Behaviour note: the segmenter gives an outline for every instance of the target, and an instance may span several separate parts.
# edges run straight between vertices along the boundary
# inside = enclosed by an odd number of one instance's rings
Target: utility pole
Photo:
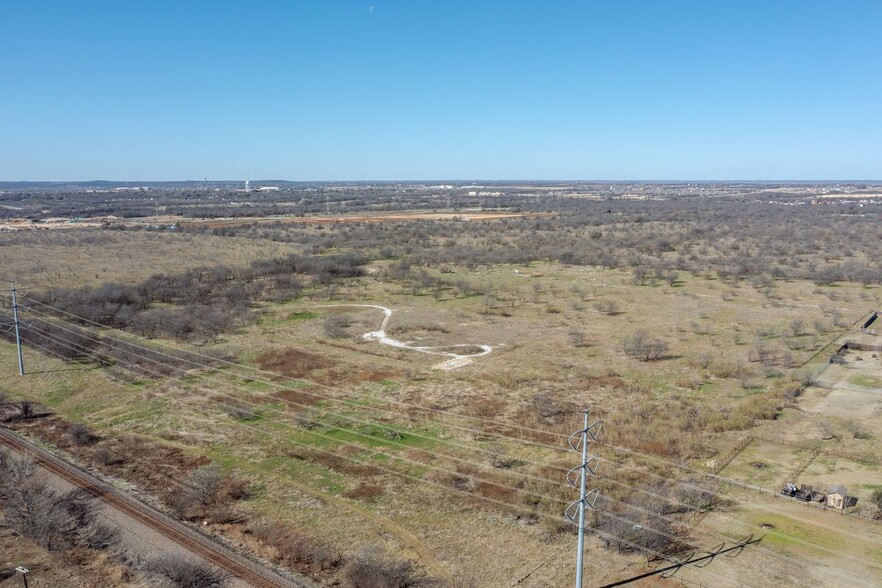
[[[566,475],[567,483],[580,489],[580,499],[570,504],[564,511],[564,516],[572,522],[578,524],[578,541],[576,565],[576,588],[582,588],[584,548],[585,516],[586,507],[593,509],[600,493],[597,488],[587,491],[587,476],[596,476],[596,471],[601,457],[594,455],[588,456],[588,442],[596,442],[602,425],[600,419],[590,424],[590,408],[584,410],[584,428],[572,434],[567,441],[573,451],[581,454],[581,464],[571,469]],[[578,479],[573,478],[578,472]],[[578,506],[578,515],[575,511]]]
[[[11,284],[12,307],[13,311],[15,335],[16,339],[18,358],[19,372],[22,377],[24,374],[24,370],[20,330],[20,323],[18,311],[19,307],[17,304],[15,283],[14,280]]]
[[[27,578],[27,574],[31,571],[23,566],[16,566],[15,571],[19,572],[22,576],[23,581],[24,585],[24,588],[29,588]]]

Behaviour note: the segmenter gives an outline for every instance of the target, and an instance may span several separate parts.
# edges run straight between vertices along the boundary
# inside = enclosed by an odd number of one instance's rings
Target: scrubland
[[[178,232],[94,229],[0,235],[9,273],[30,276],[25,379],[14,372],[14,345],[3,343],[1,383],[11,427],[67,451],[73,459],[149,494],[184,520],[201,521],[258,554],[326,581],[360,586],[376,575],[404,586],[442,582],[454,586],[556,586],[570,583],[575,535],[561,513],[579,495],[563,480],[579,457],[566,449],[566,437],[580,427],[584,407],[603,420],[598,477],[589,480],[602,494],[590,517],[588,583],[601,585],[752,536],[762,541],[703,567],[686,566],[676,576],[707,584],[758,585],[761,570],[814,585],[840,585],[845,577],[882,580],[872,490],[881,487],[877,358],[872,353],[821,369],[880,302],[882,270],[874,251],[881,235],[874,209],[851,204],[814,206],[803,196],[771,204],[767,196],[633,200],[519,196],[511,205],[553,216],[502,220],[194,227]],[[773,496],[799,468],[799,482],[847,485],[861,509],[843,515]],[[441,369],[445,357],[392,347],[362,337],[381,328],[382,311],[357,305],[380,305],[394,310],[385,334],[413,346],[490,345],[493,351],[453,369]],[[52,415],[25,419],[19,410],[23,399]],[[181,493],[169,479],[186,480],[191,491]],[[81,443],[80,424],[95,438]]]

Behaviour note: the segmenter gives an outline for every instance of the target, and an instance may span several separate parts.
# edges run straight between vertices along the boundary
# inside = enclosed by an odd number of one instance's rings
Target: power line
[[[253,372],[265,374],[274,377],[283,377],[287,380],[303,384],[307,384],[332,391],[344,391],[340,388],[319,383],[303,378],[295,378],[228,360],[207,355],[198,352],[180,348],[165,342],[166,347],[198,357]],[[545,436],[554,437],[564,440],[568,435],[554,432],[472,415],[455,415],[461,418],[471,419],[476,421]],[[106,330],[115,331],[131,337],[126,331],[106,325],[47,304],[34,298],[29,298],[34,303],[82,322],[91,324]],[[390,399],[383,399],[388,403],[407,408],[414,408],[450,417],[449,411],[425,406],[416,407],[412,404]],[[559,451],[567,451],[563,447],[541,444],[541,446]],[[133,343],[125,342],[130,345],[154,352],[160,353],[153,349]],[[187,360],[191,364],[201,367],[206,366]],[[54,316],[47,313],[40,313],[46,316]],[[530,440],[521,440],[528,443]],[[509,438],[518,439],[514,437]]]
[[[387,468],[349,456],[342,456],[347,460],[357,464],[376,469],[397,477],[403,477],[420,483],[432,485],[447,491],[452,491],[464,494],[468,497],[480,500],[516,510],[525,511],[525,507],[516,504],[469,492],[437,482]],[[682,564],[667,554],[640,545],[621,537],[595,528],[592,532],[611,541],[620,543],[673,563]],[[285,441],[331,456],[341,457],[338,453],[323,449],[284,437]],[[269,474],[256,466],[244,462],[236,462],[240,466],[281,481],[280,476]],[[239,421],[238,425],[251,429],[262,435],[280,439],[278,435]],[[729,583],[728,579],[713,572],[695,567],[695,571],[713,576],[718,580],[722,580]],[[559,522],[560,518],[539,511],[530,513]],[[606,513],[601,514],[629,523],[636,522]],[[132,373],[138,373],[138,370],[131,369]],[[310,434],[318,434],[311,431],[305,431]],[[180,402],[173,398],[171,402]],[[346,442],[341,445],[351,445]],[[692,546],[697,549],[705,549]]]
[[[601,446],[617,452],[648,459],[673,467],[742,487],[744,482],[715,474],[653,455],[603,442],[599,442]],[[282,377],[289,381],[308,384],[323,389],[340,392],[346,392],[340,388],[326,385],[306,379],[283,376],[277,373],[179,348],[166,343],[169,348],[195,356],[253,372],[267,374],[275,378]],[[447,426],[471,433],[501,439],[508,439],[517,442],[556,451],[567,451],[562,447],[489,431],[479,431],[475,429],[446,422]],[[507,423],[498,420],[466,415],[454,415],[460,418],[470,419],[510,429],[519,430],[544,436],[556,437],[563,440],[567,437],[565,434]],[[125,331],[105,325],[34,299],[30,299],[36,303],[81,321],[128,335]],[[406,408],[427,411],[450,417],[449,411],[420,406],[391,399],[381,399],[381,401]],[[142,345],[105,336],[110,339],[138,348],[189,363],[200,368],[206,368],[204,364],[166,354]],[[355,405],[350,401],[305,390],[299,392],[334,402],[345,403],[362,409],[364,405]],[[660,477],[653,472],[633,468],[620,463],[620,467],[645,475]],[[257,380],[275,386],[279,386],[277,381]],[[602,408],[601,411],[611,414],[619,414]],[[53,316],[42,312],[46,316]],[[246,376],[236,376],[242,378]]]
[[[598,515],[607,517],[624,522],[630,526],[635,527],[641,527],[641,530],[645,530],[659,536],[665,537],[673,541],[678,544],[682,544],[694,550],[703,551],[708,551],[704,548],[689,544],[684,542],[682,537],[678,537],[658,530],[648,526],[639,524],[631,519],[620,517],[611,513],[598,511]],[[261,434],[267,436],[288,441],[307,448],[314,449],[314,447],[303,443],[280,437],[276,434],[259,429],[251,425],[239,424],[243,426],[255,430]],[[641,510],[659,518],[675,522],[663,516],[617,500],[611,499],[606,499],[614,502]],[[802,562],[770,552],[761,548],[757,547],[757,549],[766,553],[773,557],[794,562],[797,565],[803,565]],[[629,545],[635,545],[621,537],[594,529],[594,531],[606,536],[607,538],[616,537],[620,540]],[[422,480],[421,478],[415,478],[406,474],[384,468],[378,468],[394,475],[407,477],[411,479]],[[495,500],[495,502],[507,505],[508,507],[517,510],[524,510],[523,506],[516,505],[508,502]],[[838,573],[831,570],[824,570],[833,575],[845,578],[858,583],[862,583],[861,581]],[[701,530],[702,533],[715,535],[721,538],[725,541],[729,541],[734,539],[722,535]],[[353,458],[345,458],[361,465],[367,465],[370,467],[378,467]],[[139,368],[132,368],[124,367],[122,368],[135,374],[140,373]],[[550,517],[546,513],[536,512],[537,516]],[[485,497],[472,495],[466,491],[461,492],[476,498],[483,498]],[[445,485],[434,483],[442,488],[451,489]],[[323,453],[331,455],[337,455],[327,451],[319,450]],[[500,485],[502,486],[516,491],[516,488],[510,486]],[[773,576],[785,578],[778,574],[772,573]],[[794,580],[796,579],[788,575],[787,578]],[[219,395],[229,398],[232,398],[227,395]],[[173,403],[181,401],[173,399]],[[221,403],[224,406],[232,406]],[[667,561],[672,561],[669,557]],[[191,385],[186,382],[185,385]],[[220,394],[212,393],[214,395]]]
[[[710,473],[684,465],[651,455],[646,454],[629,449],[609,445],[600,441],[599,444],[604,447],[609,447],[618,451],[645,458],[670,466],[697,473],[697,474],[730,483],[737,486],[744,485],[740,481]],[[834,528],[826,525],[761,505],[754,503],[749,503],[751,506],[795,520],[830,530],[842,534],[848,535],[868,541],[873,543],[882,544],[882,541],[864,536],[841,529]],[[691,483],[672,479],[650,471],[635,468],[619,463],[618,466],[622,469],[649,476],[668,482],[670,482],[702,492],[706,491],[706,489]],[[176,360],[185,362],[204,369],[206,366],[185,358],[176,357],[145,346],[105,336],[101,339],[108,339],[124,345],[140,349]],[[359,405],[353,402],[340,399],[307,391],[301,390],[299,392],[336,402],[340,402],[358,408],[363,409],[364,405]],[[226,360],[218,360],[223,363],[237,367],[241,367],[253,371],[272,374],[274,373],[240,364]],[[252,380],[260,381],[269,385],[285,389],[288,389],[277,382],[252,378]],[[217,359],[212,357],[169,346],[178,351],[214,360]],[[459,427],[467,430],[473,433],[483,433],[474,429]],[[296,382],[310,381],[294,378],[285,378]],[[509,439],[518,442],[522,441],[516,438],[501,436],[501,438]],[[143,358],[158,364],[162,364],[157,360],[146,357]],[[733,497],[736,501],[747,503],[745,499]],[[565,451],[560,447],[549,446],[551,448],[560,451]],[[321,386],[332,390],[343,391],[339,389],[327,386]],[[300,404],[286,399],[284,401],[288,404]],[[86,319],[82,319],[86,321],[100,326],[100,324]],[[171,369],[178,369],[183,371],[183,368],[175,366]],[[71,316],[77,316],[65,311],[61,311]],[[92,339],[97,342],[102,342],[93,337]],[[236,374],[231,374],[237,377],[243,377]],[[556,467],[543,465],[540,467]],[[64,329],[73,333],[77,332]],[[444,440],[436,440],[437,441],[444,442]],[[39,313],[50,317],[44,313]],[[110,329],[118,331],[120,329]],[[545,443],[540,445],[547,446]],[[43,306],[49,306],[43,303]]]
[[[609,498],[607,500],[621,504],[628,507],[643,511],[652,516],[657,518],[666,520],[670,522],[679,524],[679,521],[674,521],[668,518],[653,512],[634,505],[613,499]],[[685,544],[682,537],[677,537],[646,526],[637,525],[648,531],[660,536],[664,536],[678,543],[682,543],[688,546],[688,544]],[[791,538],[797,541],[813,547],[827,551],[836,555],[843,556],[843,554],[822,548],[811,543],[802,541],[796,538]],[[630,523],[636,524],[636,522],[632,520],[619,517],[610,513],[600,513],[604,516],[608,516],[615,519]],[[698,531],[702,533],[716,536],[722,538],[725,542],[732,539],[718,533],[715,533],[703,530]],[[796,561],[791,558],[770,552],[761,548],[757,548],[768,553],[773,557],[789,560]],[[220,394],[213,392],[208,392],[214,396],[220,396],[233,399],[241,403],[243,400],[228,395]],[[510,489],[514,491],[519,491],[520,489],[510,486],[493,482],[490,483],[499,487]],[[441,457],[445,457],[454,459],[475,465],[474,462],[469,462],[460,458],[455,457],[442,454],[434,454]],[[844,555],[844,557],[849,557],[858,561],[872,565],[876,565],[872,563],[852,556]],[[123,368],[134,373],[139,373],[138,369],[143,370],[145,369],[141,367],[135,369],[123,367]],[[312,434],[336,441],[336,439],[330,438],[319,433],[308,432]],[[261,407],[256,403],[245,400],[244,402],[253,406]],[[291,427],[287,423],[283,423],[279,421],[274,421],[277,423],[287,427]],[[367,450],[377,452],[388,457],[392,457],[387,454],[369,449]],[[745,522],[733,519],[734,522],[741,524],[746,524]],[[663,500],[670,501],[666,498],[658,495],[654,495]],[[521,509],[524,508],[515,506],[510,503],[506,503],[517,509]],[[230,407],[232,406],[221,403],[220,404],[224,406]],[[830,571],[833,575],[840,575],[835,572]],[[179,376],[175,378],[179,380],[184,376]],[[264,434],[272,435],[272,434],[261,431]],[[550,482],[548,479],[542,479],[543,481]],[[362,449],[366,449],[359,446],[353,446]],[[555,500],[559,502],[563,502],[553,498],[550,500]],[[785,533],[781,535],[788,537]],[[347,446],[352,444],[343,444]],[[478,478],[480,481],[485,481],[479,478]],[[545,513],[536,513],[540,515]],[[690,546],[694,549],[695,549],[695,546]],[[149,360],[151,358],[144,358]],[[451,471],[445,470],[449,473]],[[531,494],[535,495],[537,494],[533,493]],[[622,483],[614,482],[620,484]],[[848,578],[853,580],[853,578]],[[303,445],[309,447],[309,446]]]
[[[834,531],[839,533],[848,535],[865,540],[869,542],[882,543],[878,540],[854,533],[842,529],[838,529],[813,521],[809,520],[787,513],[754,503],[750,503],[751,506],[774,513],[809,524]],[[707,489],[690,483],[671,479],[652,472],[628,467],[623,464],[619,464],[620,468],[636,472],[644,475],[648,475],[664,481],[670,482],[697,490],[704,493]],[[132,346],[172,358],[172,359],[179,360],[180,358],[152,350],[149,348],[112,338],[108,337],[109,340],[115,341],[128,346]],[[703,475],[712,477],[716,479],[720,479],[731,482],[737,485],[741,485],[741,482],[703,472],[697,470],[693,470]],[[158,365],[167,365],[162,363],[155,359],[143,356],[139,356]],[[264,380],[257,380],[275,386],[285,388],[276,382]],[[656,458],[653,456],[645,456],[663,463],[672,463],[660,458]],[[182,360],[193,365],[197,365],[202,368],[207,367],[188,360]],[[288,400],[284,400],[288,404],[293,404],[303,406],[304,405]],[[738,501],[747,503],[748,501],[736,497],[732,497]],[[184,369],[177,366],[169,366],[173,369],[178,369],[182,371]],[[670,499],[656,495],[654,495],[666,501],[670,501]],[[97,338],[92,337],[92,341],[101,342]],[[70,332],[75,333],[75,331],[71,331],[62,327],[58,327]],[[798,542],[802,541],[797,538],[792,538]],[[779,534],[776,530],[771,532],[775,534]],[[325,397],[333,400],[337,400],[332,397]],[[645,493],[647,493],[641,489],[636,490]],[[555,467],[553,466],[546,466],[542,465],[541,467]],[[132,355],[138,356],[138,354],[132,353]],[[631,452],[635,454],[640,452]],[[182,352],[186,350],[178,350]],[[363,406],[358,407],[363,409]],[[673,464],[679,466],[679,464]],[[524,474],[528,476],[530,474]]]

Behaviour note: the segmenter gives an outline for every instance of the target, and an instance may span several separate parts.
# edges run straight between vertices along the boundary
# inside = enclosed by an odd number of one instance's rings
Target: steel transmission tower
[[[584,424],[582,429],[572,434],[567,441],[573,451],[581,454],[581,464],[571,469],[566,476],[567,482],[580,490],[580,498],[565,509],[564,516],[569,520],[578,525],[578,541],[576,567],[576,588],[582,588],[585,522],[585,512],[587,507],[593,509],[599,496],[599,489],[594,489],[587,491],[587,476],[596,476],[596,471],[600,461],[600,456],[588,454],[588,442],[596,442],[602,426],[602,420],[590,422],[590,407],[584,411]]]
[[[16,340],[18,361],[19,372],[22,377],[24,374],[24,369],[21,339],[21,324],[19,316],[19,311],[20,307],[17,303],[15,281],[11,282],[11,294],[13,317],[13,326]]]

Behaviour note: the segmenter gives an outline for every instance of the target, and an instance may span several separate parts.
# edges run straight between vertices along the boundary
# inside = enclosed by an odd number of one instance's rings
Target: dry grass
[[[288,244],[264,242],[259,240],[230,238],[174,233],[153,233],[141,231],[112,231],[96,229],[87,230],[32,232],[3,235],[0,249],[3,253],[5,274],[16,278],[23,287],[34,289],[46,289],[52,287],[98,286],[106,282],[136,283],[156,273],[177,273],[193,267],[221,264],[239,266],[259,258],[272,257],[299,252],[295,246]]]
[[[334,361],[330,360],[325,356],[293,348],[288,348],[276,351],[268,351],[258,356],[257,363],[261,369],[278,373],[290,377],[298,378],[308,375],[315,370],[326,369],[335,365]]]
[[[484,448],[496,433],[526,435],[517,425],[562,433],[579,428],[581,407],[597,403],[606,421],[604,440],[669,459],[702,461],[727,451],[744,432],[764,432],[798,442],[817,434],[817,416],[784,407],[792,405],[808,410],[824,397],[811,390],[803,401],[786,396],[791,367],[784,362],[785,350],[797,366],[837,335],[830,308],[840,306],[843,319],[850,322],[875,302],[860,295],[878,292],[850,285],[822,289],[799,282],[775,282],[773,299],[744,282],[735,285],[682,273],[678,286],[633,286],[630,272],[544,264],[527,269],[502,266],[478,270],[450,267],[447,279],[468,279],[478,290],[494,292],[495,302],[481,295],[433,298],[383,280],[379,271],[339,289],[332,301],[315,291],[293,303],[266,306],[262,320],[216,343],[212,348],[286,377],[314,379],[325,386],[280,391],[264,383],[245,393],[270,406],[315,405],[320,395],[345,397],[365,404],[357,418],[389,422],[434,438],[433,451],[456,453],[437,439]],[[382,448],[417,463],[405,464],[365,451],[348,453],[342,445],[309,434],[304,428],[290,429],[245,423],[216,414],[203,425],[211,428],[212,443],[204,443],[198,419],[174,414],[179,408],[157,401],[170,392],[153,385],[121,384],[98,372],[48,372],[24,381],[0,375],[0,387],[46,401],[61,413],[90,423],[100,432],[137,433],[155,438],[174,429],[175,443],[190,457],[208,456],[248,472],[264,490],[249,505],[256,512],[272,513],[313,534],[321,534],[348,554],[373,541],[416,558],[407,534],[418,537],[435,559],[458,571],[477,576],[485,586],[511,585],[543,561],[547,562],[530,577],[539,585],[569,584],[569,563],[560,561],[559,552],[570,547],[567,536],[548,539],[543,528],[479,500],[481,496],[529,507],[522,495],[504,486],[521,484],[521,468],[495,472],[480,452],[468,457],[485,465],[464,467],[449,459],[427,457],[423,451]],[[324,331],[322,303],[345,301],[382,304],[395,310],[389,331],[426,345],[490,344],[495,351],[456,372],[433,370],[440,358],[362,341],[360,333],[378,328],[377,311],[346,309],[353,318],[345,339],[328,339]],[[120,250],[150,251],[151,234],[122,234],[104,246],[85,245],[45,269],[48,281],[80,282],[70,271],[92,254],[98,281],[133,279],[136,272],[163,270],[143,253],[130,252],[142,262],[119,261]],[[757,444],[738,457],[726,471],[750,481],[754,462],[766,462],[760,483],[773,484],[798,455]],[[180,265],[196,264],[211,249],[213,261],[236,262],[218,258],[213,238],[163,235],[155,259],[175,258]],[[648,362],[626,356],[621,340],[640,328],[669,344],[669,358]],[[563,466],[576,464],[563,454],[510,444],[510,457]],[[832,472],[810,472],[818,480],[869,474],[853,464],[837,461]],[[379,466],[439,482],[457,493],[385,474]],[[228,256],[245,261],[266,251],[267,243],[251,242]],[[868,449],[874,441],[845,438],[845,423],[833,423],[842,432],[836,443],[850,449]],[[29,365],[55,369],[67,366],[29,353]],[[612,315],[595,310],[595,301],[614,300],[621,311]],[[759,341],[773,350],[767,366],[753,356]],[[197,388],[173,392],[193,402],[194,416],[200,409]],[[812,334],[793,336],[791,327],[797,318],[812,326]],[[369,408],[389,399],[404,403],[378,413]],[[610,565],[634,565],[635,559],[609,554]],[[455,418],[450,414],[503,421],[502,426]],[[550,468],[529,470],[557,481],[561,472]],[[579,328],[592,345],[574,343],[572,329]],[[549,487],[553,497],[574,498],[559,485]],[[418,410],[421,405],[446,411],[445,416]],[[3,345],[2,361],[12,361],[11,347]],[[557,514],[557,504],[548,503],[541,512]],[[435,464],[455,473],[428,473]],[[562,442],[558,436],[540,436],[542,442]],[[603,571],[592,568],[590,578],[599,580]],[[467,425],[475,431],[456,429],[448,423]],[[739,560],[723,564],[737,570]]]

